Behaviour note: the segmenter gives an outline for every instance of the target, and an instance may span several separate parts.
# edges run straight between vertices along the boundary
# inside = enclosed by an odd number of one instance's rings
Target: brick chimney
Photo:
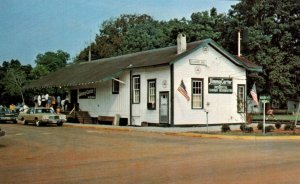
[[[186,35],[181,33],[179,35],[178,33],[177,40],[177,54],[180,54],[186,51],[187,47],[186,39]]]

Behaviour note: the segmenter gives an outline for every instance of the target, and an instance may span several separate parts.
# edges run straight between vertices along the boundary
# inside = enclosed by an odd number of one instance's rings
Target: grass
[[[273,117],[270,116],[268,119],[270,121],[295,121],[296,119],[296,115],[276,115],[275,113],[274,117],[276,119],[273,119]],[[252,114],[251,117],[252,115],[252,120],[257,121],[263,121],[263,115],[259,114]],[[300,115],[298,118],[298,121],[300,121]],[[266,118],[268,117],[266,114]]]
[[[191,132],[192,133],[197,133],[204,134],[215,135],[240,136],[299,136],[300,134],[300,130],[298,127],[296,130],[295,135],[294,132],[292,130],[288,130],[288,131],[283,130],[283,126],[280,130],[276,129],[270,132],[265,132],[267,133],[263,134],[262,130],[258,130],[258,129],[254,127],[254,131],[250,133],[246,133],[239,130],[235,130],[226,132],[208,132],[210,133],[202,132],[197,132],[199,131]]]

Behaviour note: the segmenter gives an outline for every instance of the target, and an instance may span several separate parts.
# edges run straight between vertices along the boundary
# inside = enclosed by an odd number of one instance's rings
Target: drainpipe
[[[170,76],[171,74],[170,78],[171,82],[170,80],[171,85],[170,83],[171,98],[170,102],[172,103],[170,103],[171,109],[170,108],[171,113],[170,111],[171,116],[170,119],[171,123],[170,121],[171,126],[174,126],[174,66],[175,65],[171,64],[170,69]]]
[[[131,127],[132,124],[132,95],[133,97],[132,92],[132,86],[133,88],[132,83],[132,71],[130,68],[130,90],[129,88],[130,92],[130,99],[129,97],[130,103],[129,101],[130,105],[130,112],[129,123]]]

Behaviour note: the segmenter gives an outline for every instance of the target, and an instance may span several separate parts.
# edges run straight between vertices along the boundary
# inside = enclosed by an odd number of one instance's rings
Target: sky
[[[230,0],[0,0],[0,62],[9,61],[13,59],[17,59],[24,65],[29,64],[35,67],[35,60],[37,55],[50,51],[55,52],[58,50],[62,50],[70,54],[71,60],[75,57],[87,46],[90,40],[94,40],[99,31],[101,24],[106,20],[119,17],[122,14],[147,14],[151,16],[156,20],[163,20],[167,21],[174,18],[180,19],[184,17],[189,20],[192,13],[209,10],[213,7],[217,8],[217,13],[227,13],[231,6],[238,3],[238,1]]]

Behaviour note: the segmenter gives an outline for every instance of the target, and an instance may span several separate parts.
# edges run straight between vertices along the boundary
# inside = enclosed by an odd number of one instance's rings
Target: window
[[[203,107],[203,79],[192,79],[192,109],[202,109]]]
[[[149,110],[153,110],[156,109],[156,80],[154,79],[150,80],[148,80],[148,94],[147,103],[147,107]]]
[[[119,94],[119,81],[112,79],[112,94]],[[117,78],[118,80],[120,79],[118,78]]]
[[[140,103],[140,76],[133,76],[132,81],[133,79],[133,102],[131,103],[136,104]]]
[[[237,110],[240,114],[241,113],[245,112],[245,85],[238,85],[237,98]]]

